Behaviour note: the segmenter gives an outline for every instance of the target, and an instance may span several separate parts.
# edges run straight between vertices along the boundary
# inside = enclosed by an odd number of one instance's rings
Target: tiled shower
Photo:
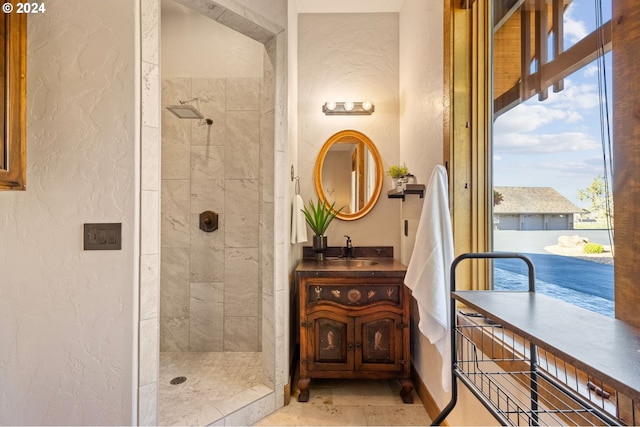
[[[158,421],[166,425],[204,425],[232,417],[237,422],[255,411],[252,405],[274,390],[274,334],[272,321],[274,282],[274,149],[275,75],[273,66],[276,49],[274,39],[263,44],[261,77],[167,77],[162,79],[161,216],[160,363]],[[208,120],[179,119],[164,107],[189,100]],[[200,213],[214,211],[218,218],[218,229],[212,232],[200,230]]]
[[[162,95],[163,105],[176,104],[180,100],[198,99],[194,104],[214,123],[210,126],[202,121],[179,119],[164,110],[162,115],[161,274],[161,308],[160,351],[223,351],[227,349],[259,351],[258,320],[259,316],[258,259],[259,232],[258,228],[259,160],[259,93],[260,83],[258,79],[209,79],[173,78],[163,80]],[[207,209],[219,214],[219,230],[208,233],[199,229],[199,214]],[[242,305],[241,295],[249,299]],[[241,310],[231,310],[236,304]]]
[[[261,267],[264,263],[262,245],[268,243],[270,233],[263,228],[265,214],[269,215],[269,203],[264,203],[265,186],[271,186],[273,141],[272,122],[273,109],[269,110],[264,101],[266,88],[261,78],[165,78],[162,83],[162,106],[197,98],[193,103],[213,124],[208,126],[204,121],[179,119],[166,110],[162,112],[161,219],[161,260],[160,351],[226,351],[261,352],[261,308],[262,304]],[[211,233],[199,229],[199,216],[204,210],[218,213],[219,228]]]

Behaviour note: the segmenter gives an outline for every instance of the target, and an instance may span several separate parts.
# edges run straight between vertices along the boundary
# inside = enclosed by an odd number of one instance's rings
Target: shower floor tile
[[[159,391],[159,408],[158,421],[160,425],[207,425],[224,417],[234,410],[233,404],[237,401],[242,406],[240,395],[246,391],[262,384],[262,354],[257,352],[160,352]],[[180,377],[186,377],[186,381],[173,385],[170,380]]]

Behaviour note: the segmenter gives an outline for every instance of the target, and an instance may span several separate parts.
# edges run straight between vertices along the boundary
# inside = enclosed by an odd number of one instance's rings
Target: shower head
[[[193,106],[189,105],[185,103],[181,103],[180,105],[170,105],[165,108],[181,119],[204,119],[204,117],[198,109]]]

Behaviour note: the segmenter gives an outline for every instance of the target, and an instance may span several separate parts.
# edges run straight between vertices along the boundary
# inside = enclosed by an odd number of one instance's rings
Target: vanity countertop
[[[351,259],[337,258],[328,258],[323,262],[317,261],[313,259],[302,259],[296,268],[296,274],[307,277],[311,276],[338,277],[404,277],[408,267],[393,258],[387,257],[368,257],[366,258],[355,258]]]

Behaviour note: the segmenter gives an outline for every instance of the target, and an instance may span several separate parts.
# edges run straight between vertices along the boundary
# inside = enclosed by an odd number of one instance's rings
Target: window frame
[[[2,73],[2,101],[4,105],[3,123],[0,142],[0,149],[3,153],[3,163],[0,167],[0,190],[26,190],[26,48],[27,14],[8,13],[4,15],[0,32],[2,39],[3,68]]]

